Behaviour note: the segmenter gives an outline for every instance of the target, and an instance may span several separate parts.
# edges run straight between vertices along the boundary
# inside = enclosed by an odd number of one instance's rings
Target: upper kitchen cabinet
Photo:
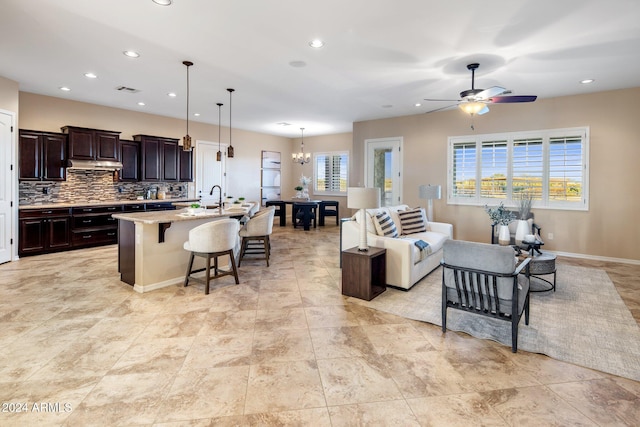
[[[180,167],[179,172],[179,181],[184,182],[193,182],[193,151],[184,151],[179,147]]]
[[[121,181],[140,181],[140,142],[125,140],[120,140],[121,150],[121,161],[123,165],[121,172],[120,170],[119,179]]]
[[[177,181],[181,180],[188,181],[190,176],[183,172],[182,163],[191,162],[191,152],[187,158],[182,154],[182,149],[178,146],[178,139],[161,137],[146,135],[134,135],[134,140],[140,143],[140,160],[141,181]],[[187,168],[191,169],[190,164]]]
[[[66,171],[65,167],[67,144],[67,135],[56,133],[26,130],[19,130],[19,180],[40,181],[44,180],[49,181],[64,181],[66,178]]]
[[[120,143],[119,136],[120,132],[85,128],[70,126],[66,126],[61,128],[64,133],[68,134],[69,138],[68,142],[69,146],[69,159],[74,160],[116,161],[120,161]]]

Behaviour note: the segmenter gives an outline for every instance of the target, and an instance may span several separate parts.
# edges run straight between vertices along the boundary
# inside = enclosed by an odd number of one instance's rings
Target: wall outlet
[[[548,240],[553,240],[554,238],[554,234],[552,233],[548,233]]]

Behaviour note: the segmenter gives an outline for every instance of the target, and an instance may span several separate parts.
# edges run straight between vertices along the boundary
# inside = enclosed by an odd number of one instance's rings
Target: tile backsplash
[[[100,201],[101,202],[133,200],[138,196],[142,196],[148,188],[164,190],[167,198],[184,198],[188,196],[188,182],[113,182],[113,172],[97,170],[81,170],[67,169],[67,181],[19,181],[19,202],[20,206],[57,203],[79,203]]]

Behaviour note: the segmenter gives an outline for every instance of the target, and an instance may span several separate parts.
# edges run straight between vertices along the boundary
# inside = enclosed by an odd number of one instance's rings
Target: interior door
[[[13,221],[13,212],[12,202],[13,198],[12,185],[14,183],[11,167],[13,157],[12,155],[13,115],[0,111],[0,263],[4,263],[10,261],[12,256],[12,245],[11,245]]]
[[[223,201],[226,194],[226,145],[213,142],[197,140],[195,148],[196,162],[196,195],[204,201],[218,201],[219,197],[217,188],[211,196],[210,191],[214,185],[220,185],[222,189],[222,197]],[[221,161],[217,161],[216,157],[219,149],[222,153]]]
[[[401,187],[401,168],[402,164],[401,153],[402,137],[395,137],[393,138],[371,139],[365,140],[365,148],[366,152],[365,161],[365,187],[381,188],[381,206],[393,206],[401,203],[402,188]]]

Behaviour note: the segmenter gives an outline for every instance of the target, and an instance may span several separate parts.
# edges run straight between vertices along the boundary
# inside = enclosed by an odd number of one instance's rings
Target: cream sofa
[[[386,248],[386,283],[391,286],[406,290],[410,289],[413,285],[440,265],[442,257],[442,246],[445,241],[453,238],[453,226],[450,224],[426,221],[426,217],[422,209],[423,220],[426,224],[426,232],[403,235],[398,211],[412,210],[406,205],[395,206],[366,210],[367,241],[369,246]],[[343,222],[342,227],[341,246],[343,250],[351,248],[359,245],[360,221],[360,210],[350,220]],[[377,214],[383,211],[387,212],[396,226],[399,236],[395,238],[378,235],[372,218]],[[421,250],[414,244],[418,239],[429,243],[430,253]]]

